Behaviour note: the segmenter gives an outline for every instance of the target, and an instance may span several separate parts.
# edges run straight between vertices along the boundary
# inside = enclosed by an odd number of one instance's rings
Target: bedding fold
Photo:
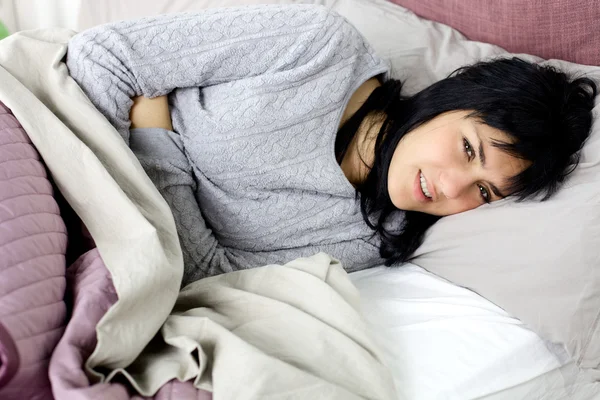
[[[168,207],[139,164],[110,123],[97,111],[69,75],[63,61],[69,39],[75,32],[62,29],[24,31],[0,41],[0,97],[18,119],[41,155],[58,188],[89,230],[111,275],[119,300],[104,316],[97,327],[98,345],[86,364],[87,370],[101,380],[104,376],[96,372],[98,365],[110,369],[129,365],[159,329],[175,303],[183,273],[182,258],[174,223]]]
[[[75,32],[59,29],[21,32],[0,42],[0,98],[20,121],[44,160],[62,194],[88,229],[97,246],[98,257],[84,264],[90,268],[106,268],[105,279],[85,280],[86,293],[104,289],[106,310],[96,309],[97,324],[79,309],[68,323],[67,333],[52,361],[56,368],[52,381],[56,393],[68,393],[89,399],[107,394],[100,385],[121,385],[112,381],[118,375],[125,376],[142,395],[152,396],[169,381],[193,381],[195,387],[213,391],[214,399],[238,399],[264,397],[288,398],[395,399],[393,381],[369,335],[366,324],[360,315],[358,293],[337,261],[322,253],[281,266],[269,266],[222,275],[192,284],[179,293],[183,270],[182,255],[172,215],[167,205],[114,127],[99,112],[70,77],[63,62],[66,52],[66,44]],[[90,385],[96,384],[95,390],[74,392],[69,384],[74,372],[60,362],[68,359],[74,365],[83,361]],[[87,325],[87,332],[81,339],[93,344],[90,327],[95,325],[96,344],[91,355],[75,351],[77,324]],[[87,385],[83,374],[78,374],[78,384]],[[79,283],[69,289],[81,295]],[[126,396],[124,389],[117,389],[118,396]]]
[[[391,376],[381,359],[360,313],[359,293],[338,261],[322,252],[311,257],[297,259],[283,266],[272,265],[205,278],[186,286],[179,295],[176,305],[155,339],[135,362],[122,372],[142,394],[152,394],[164,383],[173,379],[182,381],[194,379],[196,387],[214,390],[214,399],[250,399],[267,398],[390,399],[395,398]]]

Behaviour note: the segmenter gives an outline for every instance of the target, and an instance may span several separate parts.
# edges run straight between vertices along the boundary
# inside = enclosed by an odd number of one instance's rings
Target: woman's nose
[[[466,190],[470,185],[470,181],[467,175],[458,171],[445,171],[440,174],[440,188],[442,193],[446,198],[451,199],[455,199],[461,196]]]

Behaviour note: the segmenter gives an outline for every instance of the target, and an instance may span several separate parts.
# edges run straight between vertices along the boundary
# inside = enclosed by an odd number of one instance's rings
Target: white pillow
[[[351,280],[360,291],[362,310],[373,332],[374,338],[383,352],[384,361],[390,368],[394,377],[398,398],[415,400],[430,399],[461,400],[479,398],[511,388],[557,369],[570,359],[566,353],[545,342],[500,308],[469,290],[459,287],[412,264],[408,263],[397,269],[379,267],[350,274]],[[547,387],[542,386],[540,392],[545,394]]]
[[[443,218],[432,227],[412,262],[458,285],[469,288],[508,311],[544,338],[564,346],[581,367],[585,368],[593,379],[600,380],[600,129],[597,116],[600,110],[598,106],[594,109],[596,118],[591,135],[581,154],[581,165],[571,176],[566,186],[547,202],[526,202],[517,204],[510,200],[503,200],[465,213]],[[390,59],[395,77],[405,80],[408,91],[414,92],[446,76],[456,68],[483,58],[508,54],[497,46],[469,41],[448,26],[420,19],[408,10],[382,0],[331,0],[333,9],[343,15],[359,29],[380,55]],[[600,83],[600,68],[557,61],[549,63],[569,72],[584,74]],[[536,60],[531,56],[519,55],[530,60]]]

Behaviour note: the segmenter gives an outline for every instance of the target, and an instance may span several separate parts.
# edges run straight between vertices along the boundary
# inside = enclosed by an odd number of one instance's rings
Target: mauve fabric
[[[0,321],[5,331],[0,333],[0,358],[2,362],[0,369],[0,398],[4,400],[45,399],[52,398],[48,376],[49,358],[64,330],[66,309],[63,299],[65,290],[65,256],[67,241],[66,229],[53,196],[53,190],[39,155],[21,126],[8,108],[0,102]],[[14,373],[12,380],[7,378]]]
[[[131,396],[125,386],[119,383],[91,383],[84,370],[84,364],[96,345],[97,340],[95,328],[98,322],[118,298],[110,275],[97,249],[93,249],[82,255],[67,271],[68,293],[73,303],[72,315],[64,334],[56,348],[50,362],[50,379],[52,383],[53,393],[56,399],[82,400],[101,399],[124,400],[142,400],[140,396]],[[212,400],[212,393],[194,388],[192,382],[172,381],[162,386],[153,399],[160,400]]]
[[[15,342],[1,323],[0,324],[0,389],[7,384],[17,372],[19,365],[19,356],[17,351]]]
[[[422,17],[446,24],[458,30],[469,39],[495,44],[513,53],[526,53],[536,55],[546,59],[559,59],[589,65],[600,65],[600,0],[560,0],[556,1],[534,0],[391,0],[392,2],[407,8]]]

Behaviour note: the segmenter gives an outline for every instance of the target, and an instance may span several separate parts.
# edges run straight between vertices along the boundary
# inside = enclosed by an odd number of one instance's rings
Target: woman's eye
[[[463,141],[464,149],[469,161],[470,161],[474,158],[473,149],[469,141],[465,138],[463,138]]]
[[[490,203],[491,199],[489,192],[484,186],[480,185],[478,185],[479,190],[482,198],[485,203]]]

